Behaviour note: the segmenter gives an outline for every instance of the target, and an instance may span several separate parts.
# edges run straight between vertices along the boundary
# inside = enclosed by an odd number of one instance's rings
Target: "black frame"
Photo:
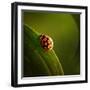
[[[29,3],[19,2],[15,2],[11,4],[11,21],[12,19],[11,24],[11,33],[12,31],[11,36],[11,85],[14,87],[18,87],[29,86],[33,86],[46,85],[50,85],[61,84],[65,84],[80,83],[87,83],[88,81],[88,66],[87,62],[88,64],[87,58],[88,50],[87,52],[88,45],[88,41],[87,43],[88,39],[88,31],[87,29],[88,25],[87,21],[88,17],[88,7],[86,6],[79,6],[65,5],[48,4],[36,3]],[[85,31],[86,29],[85,34],[85,45],[86,43],[85,52],[85,57],[86,55],[85,61],[86,59],[85,66],[85,72],[86,70],[85,75],[85,80],[73,81],[58,82],[43,83],[29,84],[18,84],[17,82],[18,78],[17,73],[18,67],[17,65],[18,61],[17,63],[18,58],[17,60],[18,55],[17,52],[18,54],[17,50],[18,52],[17,48],[18,50],[17,46],[18,42],[18,34],[17,32],[18,28],[17,30],[18,24],[18,18],[17,14],[18,16],[17,10],[17,6],[20,6],[18,5],[22,5],[25,6],[23,5],[30,6],[37,6],[52,7],[57,7],[55,8],[59,7],[68,8],[85,9],[85,17],[86,15],[85,20],[85,24],[86,26]]]

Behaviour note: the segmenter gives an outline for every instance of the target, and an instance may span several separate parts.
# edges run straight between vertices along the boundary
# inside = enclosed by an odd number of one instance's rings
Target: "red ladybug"
[[[53,40],[51,39],[52,38],[47,35],[42,34],[41,36],[40,34],[40,43],[43,49],[47,50],[51,50],[53,47]]]

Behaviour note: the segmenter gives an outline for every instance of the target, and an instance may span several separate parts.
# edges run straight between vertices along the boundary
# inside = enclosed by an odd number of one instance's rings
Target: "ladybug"
[[[47,35],[41,34],[40,37],[40,43],[43,49],[48,50],[52,50],[53,46],[53,42],[52,38]]]

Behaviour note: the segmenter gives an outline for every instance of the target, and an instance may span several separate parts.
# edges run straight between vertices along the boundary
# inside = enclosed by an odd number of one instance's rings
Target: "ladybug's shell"
[[[40,43],[43,49],[47,50],[51,50],[53,47],[53,40],[51,39],[52,38],[47,35],[43,35],[43,33],[40,37]]]

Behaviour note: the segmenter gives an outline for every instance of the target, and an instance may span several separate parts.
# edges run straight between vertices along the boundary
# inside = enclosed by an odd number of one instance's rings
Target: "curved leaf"
[[[64,74],[60,61],[55,53],[55,51],[53,50],[46,51],[41,47],[39,37],[40,37],[40,33],[37,32],[31,29],[29,26],[25,25],[24,26],[24,76],[45,76],[50,75],[48,76],[55,75],[62,75]]]

